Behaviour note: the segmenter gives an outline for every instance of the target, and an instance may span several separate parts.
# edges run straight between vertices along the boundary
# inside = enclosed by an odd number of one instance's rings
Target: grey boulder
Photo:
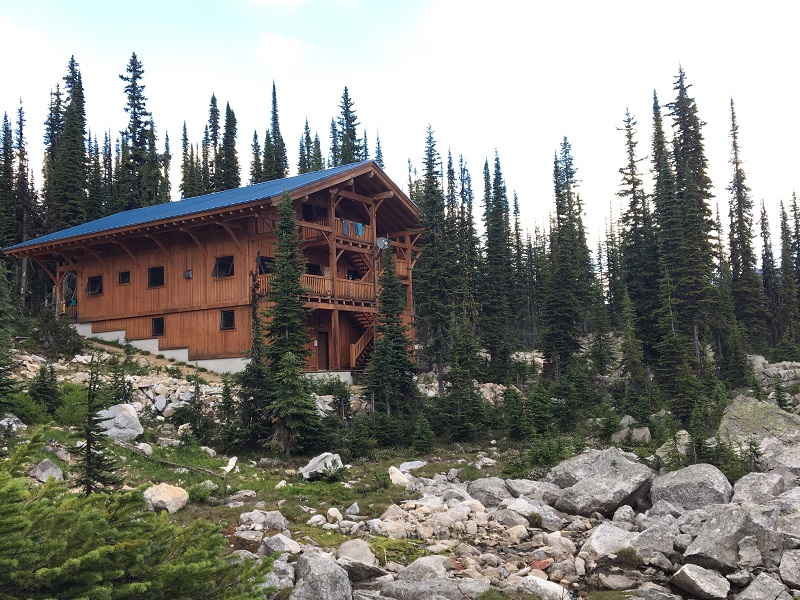
[[[144,432],[135,409],[131,404],[117,404],[98,412],[98,416],[103,420],[100,424],[105,431],[106,435],[116,440],[127,441],[133,440]]]
[[[788,588],[783,584],[769,576],[766,572],[761,572],[750,584],[745,590],[736,597],[737,600],[792,600],[792,595],[790,595]]]
[[[63,472],[60,467],[59,467],[49,459],[44,459],[31,470],[30,475],[37,479],[39,481],[45,483],[49,478],[53,478],[56,481],[63,481]]]
[[[730,589],[730,583],[716,571],[710,570],[697,565],[687,564],[682,567],[671,577],[670,583],[703,600],[722,600],[726,598]]]
[[[335,471],[344,467],[339,455],[328,452],[326,452],[311,459],[299,472],[305,480],[312,480],[317,479],[327,472]]]
[[[348,600],[352,600],[352,586],[346,571],[332,560],[318,553],[302,554],[296,563],[295,572],[297,583],[289,598],[291,600]]]
[[[488,478],[483,478],[472,481],[468,486],[467,491],[473,498],[479,501],[486,507],[494,507],[499,506],[504,499],[512,498],[512,495],[503,479],[496,477],[490,477]]]
[[[732,491],[732,487],[722,472],[711,464],[697,464],[654,478],[649,494],[653,503],[663,500],[688,510],[704,507],[713,504],[721,504],[730,502]]]

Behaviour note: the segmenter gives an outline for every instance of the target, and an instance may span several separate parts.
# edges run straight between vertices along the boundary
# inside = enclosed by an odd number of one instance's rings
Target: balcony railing
[[[337,295],[342,298],[362,300],[373,300],[375,296],[375,288],[373,284],[356,280],[337,280]],[[306,295],[321,297],[330,297],[332,294],[332,278],[321,276],[305,274],[301,276],[301,284],[308,290]],[[267,291],[275,274],[258,275],[258,277],[261,291]]]
[[[345,225],[342,219],[338,218],[335,221],[335,230],[337,236],[360,241],[367,243],[373,243],[373,238],[372,227],[355,221],[347,221]]]

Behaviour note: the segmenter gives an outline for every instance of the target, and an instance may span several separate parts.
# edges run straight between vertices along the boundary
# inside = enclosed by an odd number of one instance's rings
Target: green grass
[[[389,562],[395,562],[404,565],[409,564],[418,558],[428,555],[426,548],[427,543],[421,540],[409,539],[396,539],[377,536],[371,540],[370,547],[383,567]]]

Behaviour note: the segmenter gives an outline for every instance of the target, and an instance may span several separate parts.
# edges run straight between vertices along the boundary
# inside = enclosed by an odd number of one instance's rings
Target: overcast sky
[[[212,92],[223,108],[229,102],[238,120],[238,145],[243,181],[248,179],[252,134],[257,129],[261,141],[269,123],[271,84],[276,83],[281,128],[295,174],[299,140],[306,117],[327,152],[330,121],[337,114],[343,87],[347,86],[373,153],[379,131],[388,175],[406,189],[408,160],[421,169],[427,125],[432,125],[439,152],[465,156],[479,194],[483,162],[498,152],[509,192],[518,192],[525,228],[545,222],[552,206],[552,157],[565,135],[571,141],[589,230],[595,240],[611,209],[616,217],[622,208],[617,193],[625,149],[620,127],[627,107],[638,120],[640,156],[649,155],[654,89],[664,104],[673,99],[673,78],[682,64],[698,106],[715,193],[727,227],[730,140],[730,98],[736,102],[742,156],[755,203],[766,200],[774,231],[779,200],[789,200],[799,178],[798,57],[796,30],[800,9],[798,2],[676,0],[671,3],[606,1],[338,0],[143,0],[124,2],[84,0],[0,0],[0,108],[14,121],[21,96],[27,119],[27,133],[37,184],[41,183],[42,132],[51,89],[63,78],[71,54],[79,62],[84,81],[89,125],[101,140],[104,129],[116,136],[126,125],[124,83],[119,78],[134,51],[143,64],[145,91],[161,142],[168,131],[175,160],[171,176],[177,187],[182,123],[186,121],[191,142],[200,142]]]

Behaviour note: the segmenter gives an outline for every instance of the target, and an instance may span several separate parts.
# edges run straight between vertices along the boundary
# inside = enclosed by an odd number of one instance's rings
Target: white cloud
[[[307,60],[312,54],[312,48],[294,36],[286,37],[276,34],[263,32],[259,40],[257,50],[258,58],[276,75],[292,73],[303,67]]]

